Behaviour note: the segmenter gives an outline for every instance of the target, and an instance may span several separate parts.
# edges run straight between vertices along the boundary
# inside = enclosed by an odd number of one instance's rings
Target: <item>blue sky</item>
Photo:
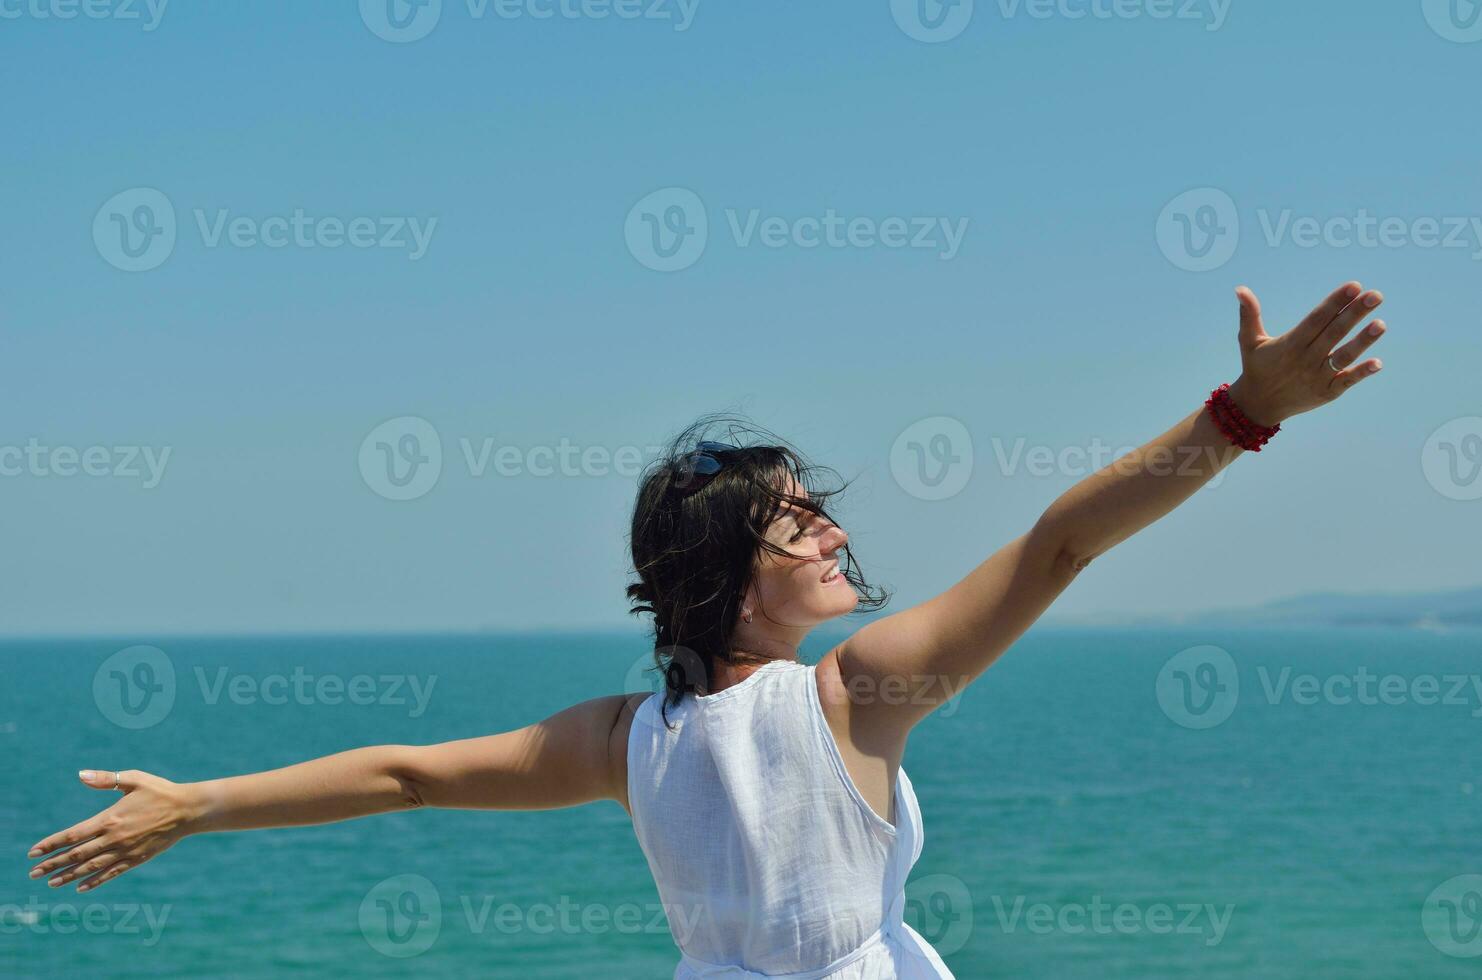
[[[2,3],[7,236],[0,282],[5,535],[0,628],[9,633],[598,627],[624,623],[631,460],[708,410],[742,411],[857,481],[842,516],[867,570],[910,604],[949,586],[1091,469],[1074,450],[1136,445],[1161,432],[1237,373],[1235,285],[1255,288],[1276,332],[1349,277],[1385,290],[1384,371],[1332,407],[1293,419],[1262,455],[1249,454],[1173,515],[1101,558],[1051,613],[1180,611],[1321,591],[1445,589],[1477,584],[1482,452],[1477,290],[1482,268],[1482,132],[1474,123],[1482,28],[1443,3],[996,1],[952,8],[934,38],[911,3],[600,4],[458,0],[393,11],[425,36],[399,40],[377,3],[187,5],[95,0],[90,18],[59,0]],[[441,442],[442,466],[428,487],[378,485],[377,466],[427,449],[424,419]],[[914,443],[958,458],[946,484],[913,478]],[[1045,472],[1014,465],[1015,446],[1064,457]],[[587,462],[535,476],[561,449]]]

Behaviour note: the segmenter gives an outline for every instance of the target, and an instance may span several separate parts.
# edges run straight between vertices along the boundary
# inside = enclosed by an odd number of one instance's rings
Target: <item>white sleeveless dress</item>
[[[814,666],[773,660],[734,686],[707,697],[686,696],[661,718],[662,691],[643,702],[634,717],[628,747],[628,789],[635,833],[653,874],[681,957],[674,980],[938,980],[953,976],[935,950],[903,920],[906,880],[923,847],[920,811],[909,779],[901,768],[894,791],[895,827],[870,809],[847,773],[818,698]]]

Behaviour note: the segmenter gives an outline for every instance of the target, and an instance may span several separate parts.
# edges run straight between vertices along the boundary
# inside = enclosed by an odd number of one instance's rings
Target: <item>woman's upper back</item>
[[[903,958],[927,962],[924,943],[902,923],[905,880],[922,847],[919,811],[905,771],[895,770],[893,825],[869,806],[851,778],[825,717],[813,666],[775,660],[734,686],[704,698],[688,695],[664,714],[662,694],[645,700],[633,716],[627,744],[627,791],[635,831],[652,870],[676,941],[686,957],[678,976],[704,976],[714,968],[737,967],[763,975],[843,976],[853,961]],[[944,972],[887,974],[945,976]]]

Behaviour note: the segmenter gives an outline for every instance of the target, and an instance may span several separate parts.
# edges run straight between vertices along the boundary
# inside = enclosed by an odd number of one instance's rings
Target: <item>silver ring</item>
[[[115,781],[114,785],[111,789],[117,790],[119,789],[120,781],[120,772],[115,770]]]
[[[1327,359],[1327,366],[1335,373],[1341,373],[1341,369],[1335,366],[1333,362],[1333,357],[1330,355]]]

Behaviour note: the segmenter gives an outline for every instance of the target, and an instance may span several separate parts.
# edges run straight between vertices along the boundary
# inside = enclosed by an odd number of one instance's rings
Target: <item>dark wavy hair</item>
[[[787,503],[832,521],[825,505],[847,487],[832,470],[811,465],[793,446],[744,420],[721,414],[701,418],[681,432],[643,473],[632,518],[631,549],[637,580],[626,588],[634,615],[652,614],[656,665],[665,678],[665,712],[688,692],[704,693],[712,689],[717,664],[759,663],[762,659],[730,648],[741,600],[752,582],[754,562],[762,549],[784,557],[789,553],[764,537],[768,527]],[[880,609],[889,599],[888,593],[866,583],[847,543],[840,561],[841,572],[860,598],[855,613]],[[738,448],[711,452],[722,465],[718,473],[706,478],[695,473],[692,453],[701,440],[727,443]],[[802,496],[789,494],[790,475],[805,492]]]

